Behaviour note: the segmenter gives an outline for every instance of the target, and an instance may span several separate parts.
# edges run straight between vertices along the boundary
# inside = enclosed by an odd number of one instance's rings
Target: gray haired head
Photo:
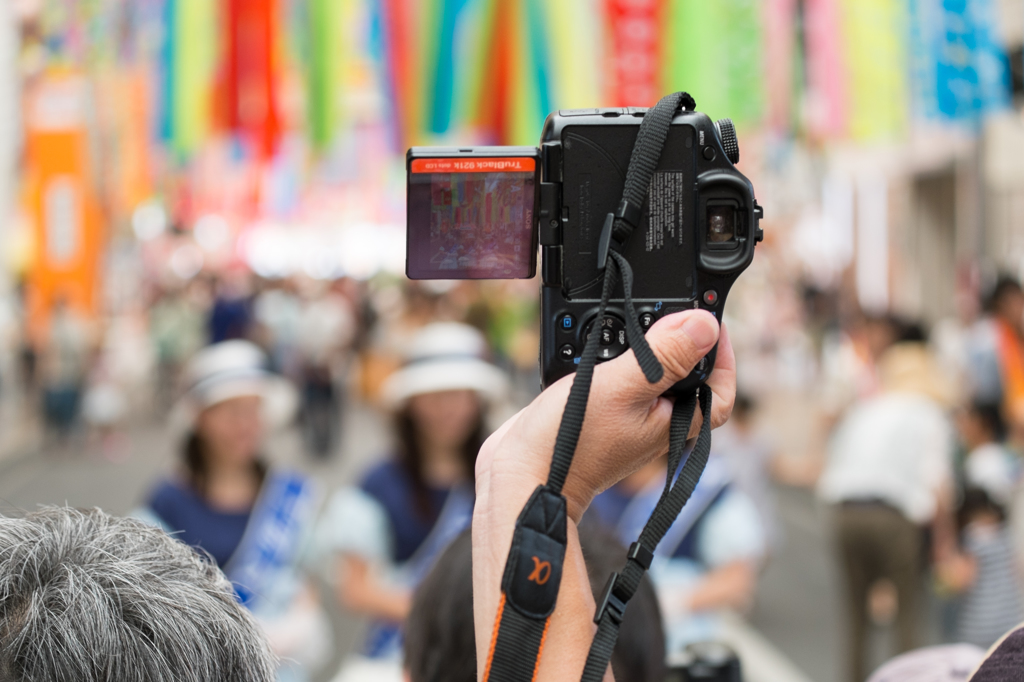
[[[97,509],[85,511],[50,506],[20,518],[0,518],[0,680],[7,682],[270,682],[275,678],[274,658],[255,619],[236,601],[229,582],[211,561],[163,532],[134,520],[114,517]]]

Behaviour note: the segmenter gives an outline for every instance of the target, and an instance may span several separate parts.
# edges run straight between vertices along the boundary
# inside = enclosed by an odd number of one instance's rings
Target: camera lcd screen
[[[535,202],[536,162],[534,158],[504,157],[463,157],[459,158],[413,158],[410,165],[408,183],[407,274],[411,279],[503,279],[532,277],[535,271],[536,258],[533,227]]]

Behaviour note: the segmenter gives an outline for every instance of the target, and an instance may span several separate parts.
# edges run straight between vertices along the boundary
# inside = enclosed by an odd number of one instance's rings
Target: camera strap
[[[535,490],[519,515],[502,580],[502,593],[483,677],[485,682],[532,682],[536,677],[551,614],[555,607],[565,555],[567,522],[566,501],[561,492],[574,457],[585,416],[601,334],[591,332],[586,342],[561,420],[547,482]],[[705,467],[710,450],[711,390],[702,384],[692,395],[676,397],[671,420],[667,478],[664,490],[640,537],[631,545],[623,570],[612,574],[597,607],[594,620],[598,626],[582,677],[583,682],[600,682],[608,666],[625,610],[653,559],[656,548],[691,495]],[[695,109],[694,99],[685,93],[673,93],[648,110],[640,126],[627,171],[622,199],[617,210],[606,217],[599,244],[599,264],[604,276],[598,320],[602,320],[617,285],[621,279],[628,342],[644,374],[651,384],[663,379],[663,367],[647,343],[632,301],[633,273],[620,250],[641,219],[642,209],[673,119],[680,107]],[[685,457],[687,437],[698,405],[704,419],[690,456]]]

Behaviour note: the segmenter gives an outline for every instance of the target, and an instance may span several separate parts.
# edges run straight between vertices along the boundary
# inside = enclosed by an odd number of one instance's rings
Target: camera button
[[[717,305],[719,299],[717,291],[713,289],[709,289],[704,292],[703,297],[703,302],[707,305],[712,306]]]
[[[575,326],[575,319],[573,315],[569,314],[565,314],[559,317],[558,326],[561,330],[566,331],[571,331]]]
[[[559,353],[560,357],[564,360],[572,360],[575,356],[575,347],[571,344],[563,344],[559,349]]]
[[[642,329],[645,331],[649,330],[656,320],[657,319],[653,313],[649,312],[644,312],[639,315],[639,323]]]
[[[716,158],[716,153],[715,149],[711,146],[705,146],[703,153],[703,157],[708,161],[712,161]]]

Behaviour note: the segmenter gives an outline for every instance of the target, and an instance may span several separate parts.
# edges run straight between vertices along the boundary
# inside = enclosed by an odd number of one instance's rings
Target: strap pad
[[[506,565],[501,587],[506,597],[506,606],[511,606],[524,616],[544,620],[554,611],[561,579],[567,541],[566,537],[567,517],[565,498],[544,486],[538,486],[524,508],[519,517]]]

